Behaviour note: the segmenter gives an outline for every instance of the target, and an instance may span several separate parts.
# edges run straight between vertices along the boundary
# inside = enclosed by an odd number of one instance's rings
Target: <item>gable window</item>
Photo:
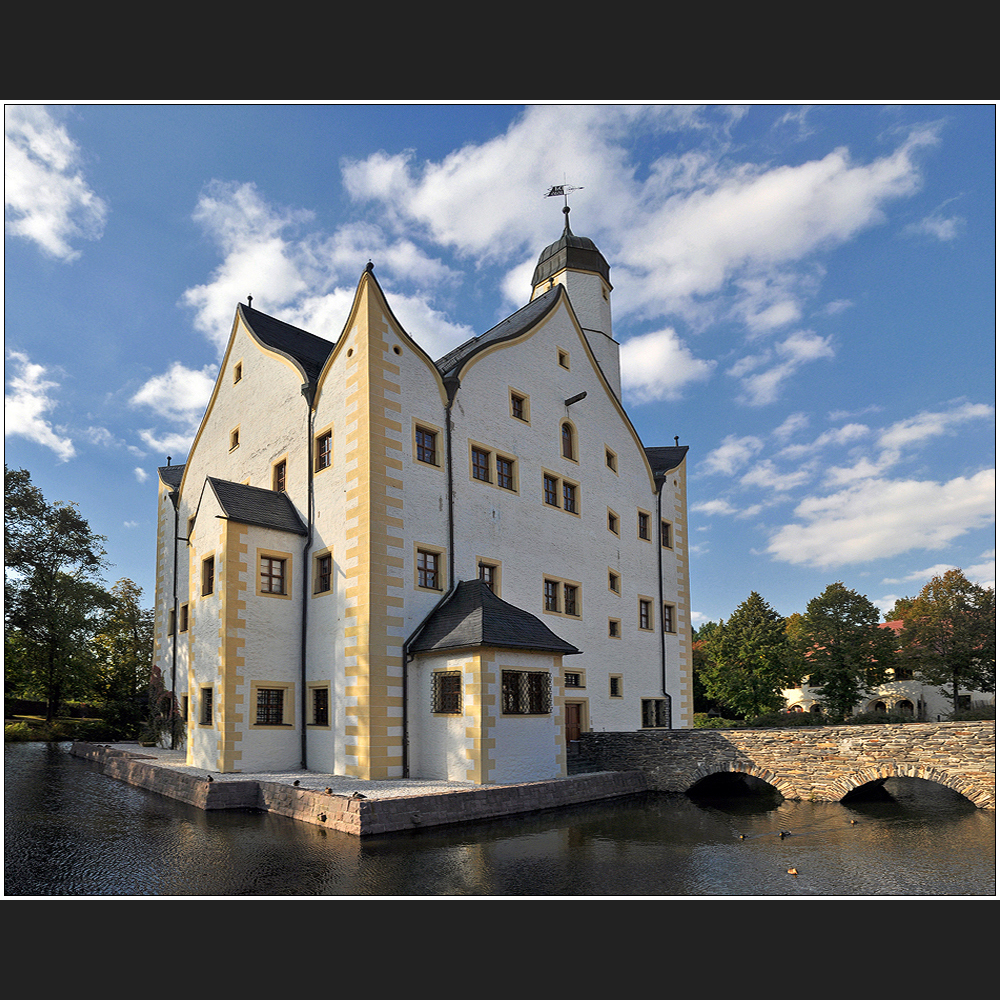
[[[638,514],[638,537],[645,540],[651,540],[650,531],[650,516],[647,512],[641,511]]]
[[[462,692],[461,688],[462,676],[460,671],[437,671],[432,674],[432,712],[436,714],[461,714]]]
[[[260,588],[262,593],[284,595],[286,582],[286,559],[267,556],[262,556],[260,560]]]
[[[437,433],[424,427],[417,426],[415,432],[416,453],[418,461],[433,465],[437,465]]]
[[[272,476],[272,490],[279,492],[285,492],[286,488],[286,478],[287,464],[286,460],[282,460],[273,465]]]
[[[332,462],[332,431],[327,430],[316,437],[315,444],[315,452],[314,465],[317,472],[330,467]]]
[[[212,594],[214,590],[215,564],[214,556],[209,556],[202,561],[202,596],[207,596]]]
[[[243,369],[242,362],[238,362],[234,367],[234,383],[238,383],[242,378],[242,371]]]
[[[256,725],[282,725],[284,721],[284,688],[272,688],[258,687],[256,703]]]
[[[231,431],[229,442],[229,450],[232,451],[239,447],[240,441],[240,432],[238,427]]]
[[[568,421],[564,421],[561,426],[561,452],[563,457],[571,460],[576,461],[576,451],[574,430],[572,424]]]
[[[316,556],[315,567],[315,584],[314,593],[320,594],[328,592],[332,589],[332,557],[329,553]]]
[[[436,590],[441,590],[440,555],[436,552],[418,549],[417,554],[417,566],[418,586],[425,589]]]
[[[642,723],[642,728],[667,728],[670,724],[668,704],[666,699],[643,699],[641,703]]]
[[[529,423],[528,399],[525,395],[512,390],[510,394],[511,416],[516,419]]]
[[[507,715],[538,715],[551,713],[551,678],[548,672],[530,671],[501,670],[502,712]]]
[[[567,351],[560,349],[558,351],[558,362],[560,366],[568,370],[570,366],[569,359],[569,355]]]
[[[671,522],[665,521],[661,521],[661,546],[667,548],[673,548],[673,535]]]
[[[618,469],[617,464],[617,455],[610,449],[606,447],[606,466],[617,474]]]

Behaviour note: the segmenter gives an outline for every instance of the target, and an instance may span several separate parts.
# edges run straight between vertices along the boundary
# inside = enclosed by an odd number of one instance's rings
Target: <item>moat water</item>
[[[719,793],[707,799],[651,794],[503,820],[362,839],[260,812],[204,812],[102,775],[95,763],[71,757],[68,744],[5,744],[5,896],[94,896],[275,897],[310,896],[419,897],[474,896],[525,897],[963,897],[996,895],[996,814],[977,809],[949,789],[913,778],[888,782],[881,797],[835,804],[792,802],[762,795]]]

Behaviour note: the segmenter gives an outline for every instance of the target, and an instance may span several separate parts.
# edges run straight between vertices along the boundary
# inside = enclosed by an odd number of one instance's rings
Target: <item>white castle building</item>
[[[644,447],[622,405],[618,345],[612,337],[609,267],[592,241],[571,234],[567,210],[565,231],[539,258],[529,303],[501,323],[435,362],[396,320],[370,264],[361,276],[349,317],[333,340],[318,336],[239,304],[216,385],[186,462],[159,468],[155,662],[187,714],[187,763],[220,772],[299,769],[367,778],[415,777],[507,783],[564,776],[569,746],[581,731],[689,727],[692,722],[685,446]]]

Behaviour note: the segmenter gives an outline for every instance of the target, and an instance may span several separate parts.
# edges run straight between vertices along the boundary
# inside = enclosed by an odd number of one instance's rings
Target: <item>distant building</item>
[[[210,402],[185,464],[160,467],[156,608],[156,662],[187,711],[187,762],[226,773],[299,768],[371,779],[406,776],[487,782],[534,780],[566,774],[567,747],[581,731],[688,727],[692,724],[685,446],[644,447],[622,406],[618,346],[612,336],[609,267],[594,243],[569,231],[540,255],[529,303],[495,327],[434,362],[399,324],[369,264],[340,334],[325,340],[241,303]]]
[[[942,694],[939,685],[931,685],[914,678],[914,670],[900,667],[890,670],[891,680],[879,686],[855,706],[854,714],[888,712],[914,716],[917,720],[934,721],[950,716],[953,711],[951,698]],[[782,691],[789,710],[820,712],[821,708],[818,690],[805,684],[801,687]],[[960,688],[959,698],[961,707],[970,709],[995,706],[995,695]],[[881,624],[881,628],[888,628],[898,635],[904,624],[898,620]]]

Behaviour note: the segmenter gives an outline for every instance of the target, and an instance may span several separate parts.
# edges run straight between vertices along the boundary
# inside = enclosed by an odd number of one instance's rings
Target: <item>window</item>
[[[577,487],[573,484],[564,481],[563,486],[563,506],[566,511],[573,513],[577,513]]]
[[[322,687],[315,687],[311,689],[312,696],[311,701],[311,725],[320,726],[329,726],[329,688],[324,686]]]
[[[543,611],[577,618],[582,617],[582,588],[578,581],[569,581],[552,577],[545,577],[543,581]]]
[[[257,691],[256,708],[256,725],[284,725],[284,690],[280,688],[270,688],[258,687]]]
[[[437,671],[432,674],[432,712],[436,714],[461,714],[462,704],[462,676],[460,671]]]
[[[616,572],[612,570],[609,570],[608,581],[608,589],[618,595],[621,592],[620,575]]]
[[[558,352],[558,362],[560,366],[568,370],[570,366],[569,361],[569,355],[567,351],[559,349]]]
[[[638,537],[645,540],[651,540],[650,531],[650,516],[647,512],[641,511],[638,514]]]
[[[609,696],[613,698],[619,698],[623,697],[623,679],[621,675],[610,675],[609,680]]]
[[[619,535],[620,531],[619,524],[619,517],[615,512],[609,509],[608,512],[608,529],[614,534]]]
[[[260,591],[264,594],[273,594],[284,595],[286,583],[286,559],[268,556],[260,556]]]
[[[286,460],[282,460],[274,464],[272,471],[272,490],[279,492],[286,492],[286,478],[287,464]]]
[[[505,715],[537,715],[551,713],[551,679],[548,672],[529,671],[501,670],[502,710]]]
[[[315,442],[315,454],[314,463],[315,471],[321,471],[331,466],[332,460],[332,431],[326,430],[316,437]]]
[[[175,635],[176,631],[176,613],[174,609],[170,609],[168,617],[168,635]]]
[[[202,596],[207,596],[212,594],[214,590],[214,556],[209,556],[202,561]]]
[[[642,723],[642,728],[666,728],[670,726],[668,703],[666,699],[643,699],[641,703]]]
[[[186,603],[180,607],[180,631],[184,632],[188,631],[189,625],[189,605]]]
[[[545,503],[554,506],[558,506],[558,479],[550,475],[546,474],[543,478]]]
[[[315,576],[314,593],[318,594],[329,592],[332,588],[332,567],[333,569],[332,556],[328,553],[317,555],[315,562]]]
[[[489,459],[489,453],[473,446],[472,451],[472,474],[475,479],[486,482],[490,482]]]
[[[561,426],[561,451],[563,457],[575,461],[576,459],[576,453],[574,435],[572,424],[568,421],[564,421]]]
[[[661,521],[661,529],[660,533],[661,537],[661,546],[665,548],[673,548],[672,527],[671,522],[665,521]]]
[[[514,464],[512,460],[498,456],[496,460],[497,470],[497,485],[504,489],[515,490],[514,477]]]
[[[608,633],[610,638],[621,638],[621,624],[619,619],[611,618],[609,621]]]
[[[578,595],[579,589],[576,585],[563,584],[563,613],[570,616],[579,617]]]
[[[199,724],[204,725],[212,725],[213,721],[213,689],[210,687],[203,687],[200,691],[200,701]]]
[[[440,555],[436,552],[418,549],[417,554],[417,570],[418,586],[425,589],[441,590]]]
[[[234,384],[239,382],[242,378],[242,362],[238,362],[234,367]]]
[[[485,583],[493,593],[499,595],[500,589],[500,564],[480,560],[478,566],[478,571],[479,579]]]
[[[647,599],[639,599],[639,628],[643,630],[652,630],[651,619],[651,601]]]
[[[543,471],[543,495],[545,504],[554,507],[560,507],[569,513],[579,515],[579,484],[573,481],[564,479],[553,473]]]
[[[568,672],[564,674],[564,687],[580,688],[584,687],[582,675],[578,672]]]
[[[234,450],[239,447],[240,441],[240,433],[238,427],[231,431],[230,435],[229,448],[230,451]]]
[[[511,416],[526,423],[529,422],[529,413],[528,396],[511,389],[510,396]]]
[[[606,464],[608,468],[616,473],[618,472],[617,463],[617,456],[615,452],[608,448],[606,448]]]
[[[663,604],[663,629],[665,632],[672,633],[676,632],[676,621],[675,606],[668,604]]]
[[[416,456],[418,461],[437,466],[437,432],[417,425],[415,433]]]

